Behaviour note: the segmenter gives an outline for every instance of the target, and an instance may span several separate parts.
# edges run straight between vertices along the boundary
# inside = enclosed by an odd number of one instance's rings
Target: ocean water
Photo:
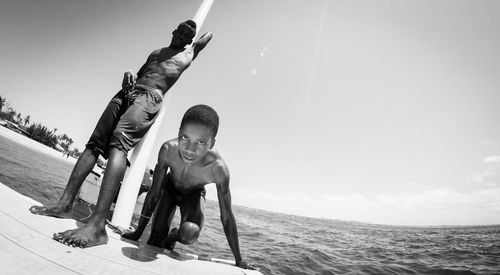
[[[409,227],[377,225],[302,217],[258,210],[234,205],[233,210],[237,220],[240,246],[243,258],[258,265],[264,274],[500,274],[500,226],[448,227]],[[73,165],[61,158],[46,155],[26,147],[0,135],[0,181],[21,193],[45,204],[57,201],[63,190]],[[196,254],[227,259],[233,259],[222,229],[217,202],[207,201],[205,224],[198,242],[190,246],[177,245],[175,249]],[[83,202],[76,206],[82,212],[90,210]],[[172,223],[178,223],[178,217]]]

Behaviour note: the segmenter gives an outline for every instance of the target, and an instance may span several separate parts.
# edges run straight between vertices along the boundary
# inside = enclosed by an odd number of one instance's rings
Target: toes
[[[60,233],[65,239],[69,239],[73,238],[74,232],[73,230],[68,230],[66,231],[65,231],[61,233]]]
[[[64,244],[68,245],[69,247],[70,245],[74,246],[73,243],[79,238],[73,233],[75,233],[74,230],[69,230],[62,233],[64,240]]]
[[[36,214],[37,214],[43,209],[45,209],[41,206],[31,206],[29,209],[31,213]]]
[[[67,230],[67,231],[56,233],[58,234],[54,234],[54,236],[58,235],[58,237],[57,239],[64,239],[68,240],[72,239],[75,235],[76,230]],[[55,237],[53,238],[56,239]]]
[[[67,237],[63,239],[62,242],[64,244],[68,246],[71,246],[73,244],[74,240],[71,238],[67,238]]]
[[[63,237],[62,233],[54,233],[53,235],[53,239],[60,242],[63,238]]]
[[[74,247],[78,247],[82,248],[86,247],[87,241],[83,240],[79,238],[74,237],[70,239],[68,239],[68,245],[70,245]]]
[[[81,247],[82,240],[76,240],[72,243],[73,247]]]
[[[70,245],[74,247],[76,246],[76,242],[79,240],[74,238],[76,237],[70,237],[72,238],[68,238],[67,241],[68,245]]]
[[[64,231],[66,232],[54,233],[53,235],[53,239],[59,242],[69,246],[70,245],[74,242],[73,237],[69,231]]]
[[[53,238],[55,240],[66,245],[69,245],[67,238],[61,233],[54,233]]]

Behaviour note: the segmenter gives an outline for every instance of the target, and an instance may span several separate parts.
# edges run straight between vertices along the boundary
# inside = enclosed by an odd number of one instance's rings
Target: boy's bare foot
[[[37,206],[35,205],[29,208],[30,212],[34,214],[41,215],[49,216],[59,218],[71,218],[72,216],[72,212],[71,208],[68,209],[67,207],[55,206],[50,207],[42,206]]]
[[[177,239],[177,234],[178,230],[177,228],[173,228],[168,235],[166,239],[163,244],[163,247],[168,250],[173,250],[175,246]]]
[[[92,225],[86,225],[84,227],[59,233],[55,233],[53,236],[53,239],[70,246],[76,247],[77,246],[82,248],[105,244],[108,242],[108,237],[105,228],[98,228]]]

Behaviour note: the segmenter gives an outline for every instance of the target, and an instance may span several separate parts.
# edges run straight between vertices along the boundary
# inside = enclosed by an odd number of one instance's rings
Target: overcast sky
[[[230,167],[233,203],[268,210],[309,216],[377,223],[415,225],[500,224],[500,54],[500,1],[409,1],[215,0],[201,32],[212,31],[215,37],[169,92],[166,115],[149,166],[154,166],[157,152],[161,143],[176,136],[182,114],[192,105],[203,103],[213,106],[220,115],[220,126],[216,147]],[[18,112],[72,137],[81,151],[109,100],[120,89],[123,72],[129,69],[137,72],[151,51],[169,44],[172,30],[182,21],[192,18],[201,1],[57,0],[3,0],[0,9],[0,93]],[[209,188],[209,198],[216,198],[215,188]]]

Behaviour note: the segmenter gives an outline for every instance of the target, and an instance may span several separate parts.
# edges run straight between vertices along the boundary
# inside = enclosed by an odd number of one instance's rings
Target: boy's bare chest
[[[197,189],[201,188],[205,185],[214,182],[210,165],[206,166],[201,166],[187,167],[181,164],[181,165],[170,165],[171,173],[173,174],[176,186],[183,189]]]
[[[179,76],[190,64],[192,59],[192,55],[188,52],[184,51],[185,52],[173,52],[166,50],[160,52],[153,61],[151,65],[155,66],[166,74],[167,76],[172,77]]]

